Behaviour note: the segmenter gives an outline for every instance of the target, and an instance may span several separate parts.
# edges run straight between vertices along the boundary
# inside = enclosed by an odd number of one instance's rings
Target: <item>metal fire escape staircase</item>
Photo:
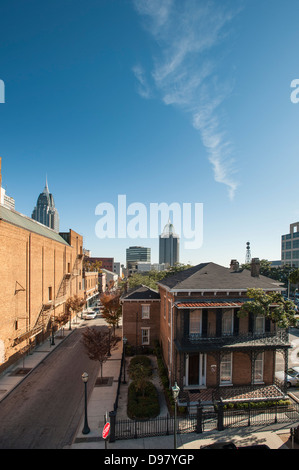
[[[79,267],[81,263],[83,256],[82,254],[78,254],[74,263],[73,268],[71,273],[66,273],[63,277],[59,286],[55,299],[43,304],[42,305],[40,312],[33,327],[31,329],[21,332],[18,337],[14,339],[14,346],[20,343],[25,340],[33,337],[47,330],[52,314],[54,307],[56,307],[62,303],[64,303],[66,299],[66,295],[72,279],[80,274]]]

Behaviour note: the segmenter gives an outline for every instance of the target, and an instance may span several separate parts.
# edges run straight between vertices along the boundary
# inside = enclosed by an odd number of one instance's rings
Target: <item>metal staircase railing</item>
[[[17,338],[14,339],[14,345],[16,345],[27,339],[31,338],[38,335],[38,334],[46,331],[51,317],[54,306],[56,306],[62,303],[66,300],[66,296],[69,284],[73,278],[79,275],[79,266],[82,260],[83,256],[82,254],[77,254],[71,273],[64,274],[59,286],[55,299],[46,303],[42,304],[40,312],[33,327],[20,333]]]

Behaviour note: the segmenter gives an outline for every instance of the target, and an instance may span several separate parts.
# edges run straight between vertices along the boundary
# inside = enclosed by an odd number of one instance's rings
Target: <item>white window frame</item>
[[[265,317],[262,315],[258,315],[260,316],[255,316],[254,321],[254,333],[259,334],[264,334],[265,332]],[[259,327],[258,324],[260,321],[261,323],[261,325]]]
[[[142,304],[142,319],[150,319],[150,304]]]
[[[254,362],[254,383],[264,383],[264,353],[262,352],[258,354]]]
[[[221,359],[220,368],[220,385],[223,385],[232,384],[232,379],[233,359],[233,354],[231,353],[225,353]],[[224,366],[225,366],[228,365],[229,371],[229,373],[224,374],[223,371]],[[225,375],[226,375],[229,377],[228,379],[224,380],[221,378]],[[226,358],[229,358],[227,361]]]
[[[150,343],[150,328],[148,327],[144,327],[146,328],[141,328],[141,344],[144,345],[149,345]],[[148,341],[144,341],[144,332],[146,332],[147,340]]]
[[[234,313],[232,309],[231,310],[227,310],[223,313],[222,318],[222,335],[225,336],[229,336],[233,334],[234,320]],[[226,323],[226,330],[224,327]],[[225,318],[226,316],[227,318],[227,319]],[[229,317],[230,314],[230,319]]]

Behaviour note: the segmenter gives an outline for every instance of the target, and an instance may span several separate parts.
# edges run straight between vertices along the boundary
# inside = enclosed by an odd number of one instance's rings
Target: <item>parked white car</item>
[[[97,315],[97,313],[93,311],[89,311],[91,312],[87,312],[84,316],[84,319],[95,319]]]
[[[87,308],[87,309],[83,311],[82,316],[83,319],[90,319],[95,318],[96,314],[92,308]]]
[[[295,386],[299,384],[299,367],[298,367],[295,366],[289,369],[288,369],[286,378],[287,382],[287,386],[288,388],[291,386]],[[285,372],[283,371],[279,371],[275,373],[275,377],[281,382],[284,382],[285,378]]]

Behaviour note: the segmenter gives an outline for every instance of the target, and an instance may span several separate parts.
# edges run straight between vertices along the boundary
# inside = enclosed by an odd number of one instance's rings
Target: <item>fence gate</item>
[[[217,430],[218,424],[218,412],[211,408],[205,411],[202,411],[202,432],[206,431],[210,431]]]

